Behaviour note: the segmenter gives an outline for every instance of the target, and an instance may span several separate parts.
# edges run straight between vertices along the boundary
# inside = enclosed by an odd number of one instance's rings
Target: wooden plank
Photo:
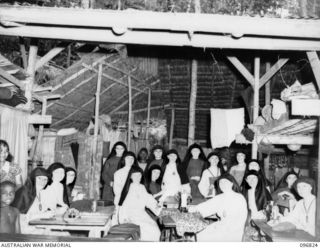
[[[310,145],[314,145],[314,139],[312,135],[307,136],[293,135],[289,136],[283,135],[272,135],[264,134],[260,134],[258,135],[257,136],[257,142],[260,143],[262,142],[266,144],[293,144]]]
[[[24,39],[21,37],[19,37],[19,41],[21,56],[23,64],[24,69],[26,70],[27,68],[27,56],[25,46]]]
[[[188,146],[189,146],[194,143],[195,135],[195,128],[196,104],[197,94],[198,82],[197,78],[198,68],[198,64],[197,60],[193,59],[192,61],[191,68],[191,87],[190,91],[189,110],[189,115],[188,134]]]
[[[146,131],[146,137],[147,145],[147,149],[150,149],[148,148],[149,146],[149,141],[148,143],[149,133],[150,117],[151,101],[151,97],[152,91],[151,93],[151,88],[149,88],[148,91],[148,99],[147,112],[147,116]]]
[[[128,90],[129,102],[129,106],[128,123],[128,142],[127,144],[129,152],[131,149],[131,137],[132,121],[132,91],[131,78],[129,75],[128,80]]]
[[[50,115],[43,115],[33,114],[28,117],[28,123],[31,124],[51,124],[52,120],[52,116]]]
[[[265,105],[270,105],[271,101],[271,93],[270,82],[271,84],[270,80],[268,80],[265,85]],[[270,69],[271,67],[270,62],[266,62],[266,74]],[[261,84],[261,80],[260,78],[260,82]]]
[[[313,69],[314,76],[316,80],[317,86],[318,84],[318,89],[320,89],[320,61],[316,51],[309,51],[308,53],[307,51],[307,56],[311,65],[312,71]]]
[[[253,110],[253,121],[254,121],[258,118],[259,112],[259,87],[260,69],[260,57],[256,56],[254,59],[254,91]],[[253,141],[251,151],[251,155],[252,159],[257,159],[258,147],[257,141],[256,140],[256,136],[255,136]]]
[[[39,38],[93,42],[108,43],[137,44],[153,45],[172,46],[189,46],[203,48],[223,48],[257,50],[276,50],[293,51],[320,50],[320,43],[318,40],[310,39],[290,39],[280,38],[258,37],[243,37],[240,39],[234,39],[233,37],[219,34],[198,33],[194,33],[191,41],[188,37],[188,34],[180,32],[175,33],[170,31],[162,31],[128,30],[125,36],[120,36],[116,35],[110,30],[69,27],[52,27],[26,26],[8,29],[0,26],[0,34],[8,36],[19,36]]]
[[[2,22],[7,21],[50,26],[54,25],[59,26],[102,27],[112,28],[123,27],[129,30],[132,29],[165,30],[181,32],[182,31],[186,33],[190,31],[206,33],[222,33],[226,35],[230,34],[239,40],[248,35],[259,36],[279,37],[320,38],[320,33],[319,26],[320,20],[290,19],[242,16],[221,15],[217,14],[185,13],[166,13],[146,11],[123,11],[92,9],[58,8],[27,6],[8,6],[1,6],[0,13],[0,18]]]
[[[294,99],[290,102],[292,103],[291,106],[292,115],[314,116],[320,116],[320,99]]]
[[[281,58],[260,78],[260,83],[259,88],[260,88],[266,84],[281,68],[282,67],[286,64],[289,59],[287,58]]]
[[[169,149],[172,149],[173,139],[174,130],[175,118],[175,110],[176,109],[172,108],[171,113],[171,120],[170,127],[169,142]]]
[[[10,82],[17,86],[21,89],[24,90],[25,88],[25,84],[10,74],[6,72],[6,71],[1,68],[0,69],[0,75]]]
[[[64,46],[62,47],[59,46],[54,48],[49,51],[37,61],[35,68],[36,71],[40,69],[41,67],[52,59],[67,47]]]
[[[238,58],[231,56],[227,56],[227,58],[238,70],[245,79],[249,82],[252,87],[254,87],[254,77],[252,75],[246,68],[238,59]]]
[[[35,69],[36,61],[38,50],[37,41],[35,41],[31,40],[31,45],[30,43],[28,62],[27,73],[29,76],[26,81],[25,90],[25,97],[27,98],[27,102],[24,106],[27,110],[31,110],[32,108],[32,96],[36,97],[36,95],[33,95],[33,88],[35,77]],[[39,99],[38,99],[38,100],[42,101]]]

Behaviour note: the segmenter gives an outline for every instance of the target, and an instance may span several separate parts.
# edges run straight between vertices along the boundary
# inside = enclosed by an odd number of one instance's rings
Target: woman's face
[[[250,162],[248,166],[249,171],[250,170],[254,170],[258,172],[260,169],[260,167],[258,163],[256,162]]]
[[[258,181],[258,177],[255,175],[249,175],[248,177],[247,175],[246,181],[251,188],[252,186],[252,188],[257,186]]]
[[[297,191],[299,195],[303,198],[311,194],[312,188],[313,187],[309,184],[304,182],[301,182],[297,184]]]
[[[140,183],[142,176],[140,172],[135,172],[131,174],[131,178],[132,182],[137,184]]]
[[[71,170],[67,172],[66,184],[68,185],[69,184],[73,183],[73,182],[75,179],[75,172]]]
[[[151,177],[151,181],[154,181],[155,182],[158,178],[159,180],[160,174],[161,173],[159,169],[154,169],[153,171],[152,169]]]
[[[148,156],[147,152],[145,150],[141,150],[143,151],[140,151],[139,156],[140,159],[142,160],[146,160]]]
[[[129,155],[125,157],[125,166],[127,166],[131,167],[133,165],[134,161],[134,157],[130,155]]]
[[[115,149],[116,153],[117,158],[118,157],[122,157],[124,150],[125,150],[123,146],[121,145],[117,145]]]
[[[154,150],[154,155],[156,160],[160,160],[162,157],[163,151],[161,149],[158,149]]]
[[[219,181],[219,186],[222,192],[224,193],[231,190],[233,185],[233,183],[228,180],[224,178]]]
[[[52,173],[52,181],[57,182],[61,182],[63,179],[65,175],[65,170],[63,168],[59,168],[55,170]]]
[[[48,177],[46,176],[37,176],[35,179],[36,188],[37,190],[41,190],[44,189],[48,182]]]
[[[199,158],[200,153],[200,149],[198,148],[193,148],[191,151],[192,158],[197,159]]]
[[[0,147],[0,162],[2,162],[6,161],[7,158],[9,154],[8,148],[6,146],[2,145]]]
[[[177,158],[177,155],[174,153],[172,153],[167,156],[169,160],[169,162],[176,162]]]
[[[237,153],[237,156],[236,156],[238,163],[244,163],[245,157],[246,156],[242,153]]]
[[[210,157],[209,160],[210,165],[217,165],[219,162],[219,157],[215,155],[214,155]]]
[[[288,188],[291,188],[294,183],[297,179],[297,176],[294,174],[289,174],[286,179],[286,182],[288,186]]]

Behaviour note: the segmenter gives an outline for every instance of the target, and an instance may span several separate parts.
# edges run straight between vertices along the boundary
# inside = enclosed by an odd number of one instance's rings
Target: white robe
[[[165,172],[162,180],[161,189],[163,193],[162,196],[159,201],[163,201],[169,196],[173,196],[175,195],[182,190],[181,180],[177,170],[177,166],[175,163],[171,164],[167,164]]]
[[[157,208],[157,201],[153,198],[151,194],[147,193],[145,186],[141,184],[131,184],[127,195],[125,201],[124,199],[123,205],[119,207],[119,219],[120,223],[132,223],[140,226],[141,236],[141,241],[159,241],[160,237],[160,232],[159,228],[157,224],[150,216],[145,209],[146,207],[150,209],[154,214],[159,215],[160,209]]]
[[[63,186],[61,183],[54,182],[41,192],[41,198],[43,206],[43,208],[46,212],[47,209],[49,209],[53,211],[57,211],[57,205],[64,206],[66,205],[63,200]]]
[[[114,176],[114,180],[113,189],[115,197],[114,198],[114,205],[117,206],[121,196],[121,193],[125,183],[128,176],[129,170],[130,172],[131,167],[123,167],[115,172]]]
[[[211,195],[209,195],[210,189],[210,178],[215,177],[216,179],[221,175],[220,170],[218,167],[216,171],[215,170],[210,168],[205,170],[204,170],[202,174],[201,179],[198,185],[199,190],[201,194],[205,197],[211,197],[215,195],[215,189],[213,190]]]
[[[197,234],[198,241],[217,242],[241,242],[248,213],[247,208],[247,204],[245,198],[241,194],[233,192],[220,194],[207,201],[196,206],[196,210],[200,212],[203,217],[207,217],[213,215],[217,213],[222,220],[215,222],[211,224],[205,229]]]

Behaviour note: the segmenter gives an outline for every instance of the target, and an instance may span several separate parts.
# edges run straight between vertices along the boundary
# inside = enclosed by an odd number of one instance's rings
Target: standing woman
[[[247,217],[247,204],[245,199],[241,193],[238,185],[233,176],[228,174],[224,174],[217,179],[217,184],[221,193],[215,196],[211,199],[196,206],[189,208],[189,212],[199,212],[203,217],[207,217],[216,214],[221,218],[220,220],[211,224],[202,231],[197,234],[198,241],[217,242],[241,242],[242,240],[245,224]]]
[[[165,165],[166,158],[164,152],[164,148],[160,145],[156,145],[152,148],[148,161],[147,169],[149,169],[152,165],[156,164],[161,166],[162,169]]]
[[[68,167],[65,169],[66,175],[66,188],[68,200],[69,205],[71,203],[73,199],[72,192],[74,188],[76,181],[77,176],[77,172],[74,168],[70,167]]]
[[[246,155],[242,152],[238,152],[236,155],[237,164],[231,167],[230,169],[230,173],[236,180],[239,186],[241,186],[245,173],[246,169],[246,165],[245,161]]]
[[[163,170],[162,180],[161,187],[161,192],[157,194],[162,196],[159,201],[163,203],[167,197],[171,197],[176,195],[180,192],[187,192],[189,195],[191,192],[189,181],[185,168],[182,166],[180,158],[177,151],[172,149],[167,152],[167,162]]]
[[[147,166],[148,150],[145,148],[141,148],[138,153],[137,158],[139,167],[143,170],[144,174],[147,170],[146,171]]]
[[[157,202],[153,196],[147,192],[145,187],[143,184],[143,171],[138,167],[134,166],[131,169],[125,182],[125,186],[123,188],[119,204],[119,220],[120,224],[125,223],[132,223],[140,226],[141,236],[141,241],[159,241],[160,237],[160,230],[157,224],[144,209],[148,208],[157,216],[161,213],[161,208],[157,206]]]
[[[219,156],[216,152],[212,152],[208,155],[207,159],[209,163],[209,167],[207,169],[203,171],[201,179],[198,186],[200,192],[205,198],[209,198],[214,196],[216,195],[215,182],[219,176],[220,177],[224,172],[225,174],[224,169],[220,163],[219,162]]]
[[[206,167],[206,161],[207,161],[204,153],[200,145],[196,144],[192,144],[188,149],[182,164],[183,166],[186,170],[190,184],[191,190],[191,195],[193,199],[198,199],[203,197],[199,190],[198,185],[200,181],[203,172]]]
[[[123,142],[119,141],[120,142],[115,143],[103,167],[102,174],[103,188],[102,195],[102,199],[105,200],[109,201],[113,203],[114,199],[113,189],[114,181],[114,175],[118,167],[120,160],[123,155],[127,150],[126,146]]]
[[[38,229],[33,226],[29,226],[29,221],[33,219],[44,218],[50,218],[54,216],[54,212],[46,210],[44,203],[43,191],[46,187],[49,179],[49,175],[46,169],[40,167],[36,167],[30,174],[30,178],[26,182],[26,184],[17,190],[13,203],[11,205],[19,209],[20,215],[21,233],[30,234],[43,234],[45,230]]]
[[[21,174],[22,170],[18,165],[12,163],[12,155],[10,154],[9,147],[8,143],[4,140],[0,140],[0,182],[7,181],[9,181],[15,183],[17,187],[17,189],[22,186],[23,183]]]

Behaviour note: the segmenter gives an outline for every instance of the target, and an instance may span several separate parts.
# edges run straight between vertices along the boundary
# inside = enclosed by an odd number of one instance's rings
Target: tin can
[[[91,205],[92,212],[96,212],[97,210],[97,201],[95,200],[92,201],[92,207]]]

